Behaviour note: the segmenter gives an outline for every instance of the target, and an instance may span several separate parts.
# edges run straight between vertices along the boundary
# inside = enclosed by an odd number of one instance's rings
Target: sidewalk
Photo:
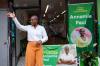
[[[25,57],[21,57],[19,60],[18,65],[16,66],[25,66]]]

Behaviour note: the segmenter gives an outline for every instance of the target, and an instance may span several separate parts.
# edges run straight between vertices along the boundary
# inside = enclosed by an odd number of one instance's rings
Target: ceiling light
[[[45,17],[45,13],[43,16]]]
[[[47,13],[49,6],[48,4],[46,7],[45,13]]]
[[[67,11],[65,9],[61,14],[63,14]]]
[[[58,15],[57,18],[61,16],[59,15]]]

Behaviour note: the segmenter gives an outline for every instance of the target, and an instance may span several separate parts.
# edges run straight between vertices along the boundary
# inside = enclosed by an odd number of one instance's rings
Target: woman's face
[[[69,52],[69,48],[67,47],[64,48],[66,54],[70,53]]]
[[[83,37],[85,34],[85,29],[80,29],[80,33]]]
[[[32,16],[31,19],[31,25],[34,25],[32,26],[37,25],[38,21],[38,17],[36,16]]]

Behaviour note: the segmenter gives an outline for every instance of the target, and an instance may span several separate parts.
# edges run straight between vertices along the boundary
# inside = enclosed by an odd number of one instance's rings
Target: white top
[[[61,59],[65,61],[74,61],[75,59],[75,58],[72,54],[68,53],[67,56],[64,52],[63,54],[60,54],[59,59]]]
[[[60,59],[62,59],[64,61],[75,61],[76,59],[72,54],[68,53],[67,55],[64,53],[60,54],[58,61]],[[72,65],[66,64],[58,64],[55,66],[77,66],[76,62],[75,64],[70,64]]]
[[[16,17],[14,18],[13,19],[15,23],[17,28],[23,31],[27,31],[28,36],[27,34],[28,39],[26,40],[31,41],[37,41],[41,40],[42,42],[43,43],[47,41],[48,39],[48,38],[45,28],[43,26],[37,25],[37,27],[35,29],[34,26],[30,25],[25,26],[20,24]]]

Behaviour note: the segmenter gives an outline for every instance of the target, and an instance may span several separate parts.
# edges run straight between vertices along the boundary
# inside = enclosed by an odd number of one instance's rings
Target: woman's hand
[[[36,44],[42,44],[42,41],[40,40],[36,42],[38,43]]]
[[[9,12],[8,14],[7,12],[7,16],[13,18],[15,17],[15,13],[13,12],[14,13]]]
[[[42,45],[42,41],[36,41],[36,46],[38,47]]]

